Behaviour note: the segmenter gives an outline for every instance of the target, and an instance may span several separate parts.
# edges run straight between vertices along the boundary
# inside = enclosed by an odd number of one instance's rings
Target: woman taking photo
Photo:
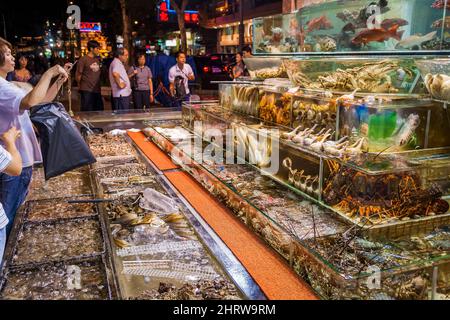
[[[24,201],[28,192],[28,188],[31,181],[32,171],[33,165],[43,162],[38,142],[33,129],[28,110],[32,107],[42,103],[48,103],[54,100],[63,83],[68,79],[68,71],[73,66],[68,64],[63,68],[57,65],[45,72],[38,83],[30,92],[26,92],[18,87],[14,84],[6,81],[7,74],[14,71],[15,61],[11,51],[11,44],[0,37],[0,136],[14,127],[22,133],[15,143],[22,159],[22,170],[21,175],[17,177],[11,176],[6,173],[0,173],[0,200],[9,221],[6,232],[9,233],[17,211]]]

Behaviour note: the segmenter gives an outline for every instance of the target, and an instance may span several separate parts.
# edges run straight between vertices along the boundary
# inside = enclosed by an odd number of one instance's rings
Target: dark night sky
[[[53,22],[65,22],[67,18],[66,10],[70,0],[35,0],[30,2],[26,2],[18,0],[2,0],[0,4],[0,36],[4,36],[2,14],[4,15],[6,21],[7,37],[9,41],[14,42],[14,37],[43,35],[43,27],[46,20]],[[109,31],[113,34],[120,34],[122,29],[119,0],[73,0],[74,4],[79,5],[82,11],[82,21],[97,21],[109,24]],[[138,19],[145,23],[144,27],[150,35],[156,33],[158,27],[155,23],[156,17],[156,4],[159,0],[127,0],[131,19]],[[191,0],[191,4],[196,6],[204,2],[202,0]]]
[[[70,0],[42,0],[30,2],[24,2],[16,0],[3,0],[0,4],[0,35],[3,36],[3,23],[1,14],[4,14],[6,22],[8,40],[13,41],[15,36],[35,36],[43,34],[43,27],[46,20],[53,22],[61,22],[65,24],[67,17],[66,10]],[[121,31],[121,23],[120,6],[118,0],[74,0],[73,3],[80,6],[82,13],[82,21],[96,21],[105,22],[110,24],[113,32]],[[155,8],[156,0],[129,0],[130,15],[133,19],[137,11],[138,18],[148,22],[147,25],[151,25],[151,21],[155,19]]]
[[[62,20],[64,17],[64,13],[67,7],[67,2],[64,0],[45,0],[28,2],[13,0],[7,1],[7,0],[0,3],[0,14],[4,15],[6,22],[8,40],[13,40],[14,35],[22,36],[27,35],[41,35],[43,23],[48,19],[55,19]],[[0,17],[0,33],[3,37],[3,24],[2,17]]]

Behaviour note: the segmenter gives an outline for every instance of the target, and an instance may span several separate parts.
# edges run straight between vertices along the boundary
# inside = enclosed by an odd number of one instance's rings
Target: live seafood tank
[[[422,60],[427,61],[431,59],[440,57],[435,55],[426,59],[412,55],[396,56],[384,56],[367,55],[362,56],[348,56],[324,57],[306,56],[280,57],[276,58],[279,63],[269,69],[265,67],[264,58],[257,57],[245,58],[246,64],[252,76],[252,81],[260,81],[255,84],[261,86],[261,81],[267,81],[267,86],[278,89],[292,89],[296,87],[305,90],[319,92],[328,91],[336,94],[356,91],[360,93],[387,94],[422,94],[427,92],[419,67]],[[273,73],[278,73],[276,80],[271,79]],[[248,93],[242,90],[242,94]],[[238,98],[243,96],[234,95]]]
[[[380,95],[344,101],[339,108],[339,117],[338,138],[349,137],[350,142],[354,143],[363,139],[364,147],[369,153],[394,153],[411,150],[445,148],[450,146],[450,136],[441,133],[450,131],[449,113],[446,105],[440,102],[430,100],[399,99],[385,98]]]
[[[377,1],[361,0],[340,1],[336,0],[305,7],[293,13],[253,19],[253,29],[254,54],[342,53],[347,52],[395,52],[418,51],[436,51],[449,49],[448,34],[450,26],[447,10],[450,8],[447,0],[381,0]]]
[[[217,164],[213,156],[205,158],[204,150],[209,144],[205,141],[204,146],[192,145],[192,134],[186,131],[184,143],[171,138],[175,136],[180,137],[181,127],[163,128],[155,126],[146,129],[145,133],[210,192],[235,212],[237,217],[285,258],[296,272],[308,282],[325,299],[421,299],[448,298],[447,268],[450,256],[435,246],[445,245],[442,239],[448,237],[448,229],[416,228],[415,236],[399,235],[376,240],[368,238],[363,227],[353,226],[331,210],[317,205],[308,198],[299,194],[286,185],[261,174],[260,170],[249,164]],[[430,240],[428,252],[423,255],[417,251],[405,250],[407,243],[414,246],[414,242],[423,237]],[[372,286],[374,269],[380,271],[382,282]],[[202,158],[202,164],[195,161]],[[433,239],[438,240],[434,245]]]
[[[321,128],[316,124],[316,134],[323,137],[318,142],[311,130],[308,137],[300,136],[301,132],[309,131],[308,127],[295,136],[284,131],[284,127],[274,127],[263,121],[259,125],[251,118],[239,115],[229,116],[229,111],[220,111],[220,106],[208,105],[190,105],[186,104],[184,114],[197,119],[214,119],[218,129],[213,136],[208,130],[212,127],[208,122],[206,131],[202,126],[188,127],[196,137],[201,138],[210,143],[210,137],[214,136],[214,147],[225,148],[219,142],[234,141],[237,159],[242,163],[246,163],[298,193],[322,205],[330,207],[332,211],[345,219],[362,227],[372,235],[395,234],[399,232],[407,233],[420,225],[442,225],[449,222],[448,203],[440,198],[448,195],[448,185],[445,181],[448,174],[439,180],[438,175],[446,171],[448,152],[447,148],[433,149],[436,160],[433,170],[423,162],[430,156],[428,149],[411,151],[406,154],[396,153],[362,153],[367,144],[366,138],[360,138],[355,142],[346,137],[341,138],[337,141],[326,140],[334,135],[333,131],[325,126]],[[301,97],[307,101],[311,97]],[[228,127],[228,134],[223,128]]]
[[[174,159],[201,184],[234,211],[236,215],[290,263],[293,269],[325,299],[448,299],[448,240],[450,185],[450,141],[446,133],[450,126],[446,93],[449,59],[436,55],[351,55],[321,58],[312,55],[272,56],[256,57],[245,59],[252,78],[219,83],[219,102],[184,103],[182,127],[162,128],[151,126],[144,132],[169,155],[178,154]],[[373,275],[379,271],[383,280],[380,285],[373,286]],[[201,157],[202,150],[213,150],[215,155],[207,159]],[[217,155],[223,153],[228,164],[215,163]],[[203,141],[203,146],[189,146],[195,139]],[[286,208],[283,215],[276,212],[279,204]],[[300,204],[291,206],[286,203],[292,200]],[[308,223],[308,210],[313,223]]]

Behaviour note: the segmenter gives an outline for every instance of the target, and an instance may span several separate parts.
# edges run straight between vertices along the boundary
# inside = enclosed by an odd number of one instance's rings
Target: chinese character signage
[[[177,15],[175,10],[171,8],[170,1],[172,0],[164,0],[160,2],[158,9],[158,18],[159,22],[176,22],[177,20],[176,15]],[[186,23],[191,24],[198,24],[199,22],[199,12],[197,11],[186,10],[184,14],[184,18]]]

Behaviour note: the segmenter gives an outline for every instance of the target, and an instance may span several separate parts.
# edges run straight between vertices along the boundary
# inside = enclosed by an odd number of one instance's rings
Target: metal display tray
[[[25,203],[19,210],[16,215],[13,226],[5,251],[2,268],[0,271],[0,300],[1,298],[1,293],[7,279],[7,274],[12,271],[16,270],[37,269],[41,268],[47,265],[53,265],[59,263],[75,263],[95,259],[101,259],[107,281],[108,293],[110,299],[115,299],[117,296],[117,290],[115,283],[114,275],[111,269],[111,264],[108,260],[110,250],[107,250],[107,246],[105,242],[105,227],[104,223],[98,214],[98,207],[96,216],[88,217],[87,219],[93,219],[99,222],[102,242],[102,251],[88,256],[72,257],[65,259],[42,261],[38,263],[15,265],[12,263],[14,255],[16,251],[18,243],[18,238],[25,225],[32,225],[36,223],[27,222],[26,218],[28,207],[28,203]],[[71,218],[65,219],[53,220],[46,223],[63,223],[75,220],[75,221],[80,220],[80,218]],[[86,196],[80,196],[72,198],[63,198],[67,200],[72,199],[76,200]],[[49,201],[47,200],[39,200],[35,202],[44,201]]]
[[[52,218],[40,221],[34,221],[29,218],[31,211],[31,206],[34,204],[40,204],[50,202],[59,201],[63,202],[74,201],[89,201],[92,196],[83,195],[78,197],[60,198],[53,199],[37,200],[31,200],[27,202],[24,206],[25,213],[24,214],[24,219],[25,223],[34,224],[69,221],[75,219],[79,219],[97,217],[98,215],[98,206],[94,204],[94,210],[92,214],[80,216],[76,216],[64,218]]]
[[[82,259],[93,258],[106,254],[105,237],[101,222],[97,217],[89,217],[87,218],[61,219],[48,222],[26,222],[22,224],[20,229],[17,233],[17,236],[14,240],[14,245],[10,262],[9,266],[13,268],[15,267],[34,266],[44,265],[50,263],[71,261],[72,260]],[[100,235],[101,239],[101,250],[97,252],[90,254],[54,259],[49,259],[40,261],[24,263],[14,263],[14,257],[18,249],[20,241],[19,239],[25,228],[29,226],[53,226],[60,225],[71,222],[86,222],[88,221],[93,221],[98,222],[98,231]]]
[[[79,265],[83,263],[87,263],[98,264],[99,268],[98,272],[99,271],[102,275],[104,280],[103,285],[107,293],[107,299],[112,301],[115,297],[115,292],[111,283],[111,273],[109,269],[107,259],[105,255],[101,253],[101,255],[90,257],[91,258],[72,259],[64,261],[61,261],[38,265],[24,265],[20,267],[10,267],[4,268],[2,276],[0,279],[0,300],[8,300],[4,296],[4,292],[10,278],[10,275],[17,272],[25,272],[29,271],[33,272],[37,272],[47,267],[55,266],[75,266]]]

